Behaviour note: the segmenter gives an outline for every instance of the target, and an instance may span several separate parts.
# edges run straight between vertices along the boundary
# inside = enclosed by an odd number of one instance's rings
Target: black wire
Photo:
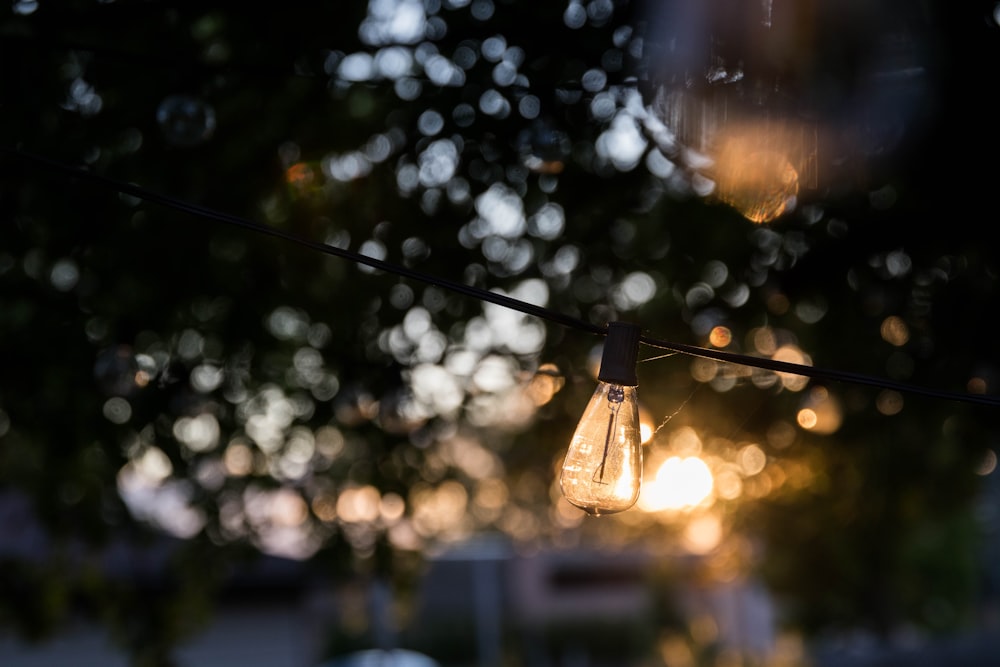
[[[6,148],[0,148],[5,155],[70,176],[90,181],[124,194],[200,217],[214,220],[287,241],[313,250],[345,259],[403,277],[443,288],[473,298],[492,303],[574,329],[598,335],[605,335],[608,328],[488,290],[438,277],[344,249],[307,239],[233,215],[217,211],[110,178],[88,170],[70,166],[41,156]],[[1000,396],[955,393],[907,384],[858,373],[816,367],[716,350],[662,340],[642,334],[639,342],[651,347],[722,362],[826,380],[877,387],[901,392],[982,405],[1000,406]]]
[[[907,393],[916,394],[937,398],[985,405],[1000,406],[1000,397],[991,395],[965,394],[932,389],[853,372],[803,365],[761,357],[755,357],[660,340],[643,335],[639,341],[652,347],[744,366],[751,366],[768,370],[840,382],[865,385]]]
[[[110,178],[85,169],[73,167],[41,156],[2,148],[4,153],[32,162],[47,169],[94,182],[125,194],[199,217],[207,218],[284,240],[313,250],[345,259],[390,273],[447,289],[474,298],[486,301],[563,325],[597,334],[605,333],[605,328],[582,320],[500,294],[427,274],[345,249],[314,241],[230,214],[217,211]]]

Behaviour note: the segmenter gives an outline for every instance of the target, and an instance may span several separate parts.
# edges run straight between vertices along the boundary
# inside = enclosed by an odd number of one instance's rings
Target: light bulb
[[[612,322],[608,327],[598,379],[599,383],[580,420],[564,460],[560,477],[560,487],[566,500],[595,517],[629,509],[638,500],[642,476],[642,449],[635,367],[640,331],[639,327],[628,323]]]

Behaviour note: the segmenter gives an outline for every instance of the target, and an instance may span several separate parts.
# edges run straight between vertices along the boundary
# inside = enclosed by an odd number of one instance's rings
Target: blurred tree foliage
[[[331,571],[412,573],[422,549],[490,530],[527,544],[642,543],[667,555],[678,552],[684,525],[676,512],[633,512],[586,524],[557,499],[556,466],[591,386],[592,335],[545,322],[172,207],[151,203],[25,157],[33,154],[107,178],[477,288],[497,290],[594,323],[628,318],[658,338],[761,355],[796,349],[816,364],[949,391],[995,393],[998,368],[990,343],[998,266],[987,237],[992,171],[975,157],[995,144],[987,109],[976,101],[996,75],[970,86],[960,73],[995,51],[996,27],[987,8],[922,6],[905,16],[924,41],[920,74],[929,90],[905,140],[888,155],[871,155],[864,188],[802,192],[796,208],[769,225],[755,225],[700,191],[697,179],[655,138],[660,126],[650,119],[657,67],[648,60],[659,29],[648,4],[606,0],[530,3],[511,0],[371,1],[262,6],[17,0],[0,14],[0,204],[0,487],[5,503],[25,502],[44,532],[6,522],[0,581],[0,623],[40,637],[81,607],[106,620],[141,663],[156,664],[211,611],[213,596],[234,566],[261,551],[305,559]],[[814,632],[859,625],[887,632],[906,622],[945,631],[967,620],[982,574],[978,543],[996,527],[973,521],[984,463],[999,444],[990,408],[814,380],[794,386],[771,374],[675,357],[640,364],[640,390],[658,433],[648,453],[674,451],[671,436],[689,427],[700,434],[701,452],[740,482],[711,508],[727,538],[705,557],[705,574],[762,572],[796,626]],[[107,566],[108,551],[123,541],[153,554],[163,532],[181,536],[143,599]],[[800,409],[836,412],[836,426],[826,434],[799,420]],[[762,470],[738,464],[750,444],[767,458]],[[857,61],[832,58],[825,73],[835,79]]]

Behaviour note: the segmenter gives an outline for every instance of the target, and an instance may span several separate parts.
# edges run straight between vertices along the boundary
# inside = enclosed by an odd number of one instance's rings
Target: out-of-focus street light
[[[656,119],[664,124],[668,156],[701,179],[697,190],[731,206],[756,223],[769,222],[794,209],[804,199],[834,196],[869,185],[873,165],[890,159],[914,124],[930,93],[925,64],[927,49],[923,19],[916,4],[890,0],[657,0],[643,4],[648,20],[648,70],[642,74]]]

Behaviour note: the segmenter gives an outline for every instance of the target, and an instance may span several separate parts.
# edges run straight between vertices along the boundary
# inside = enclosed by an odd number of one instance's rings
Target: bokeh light
[[[988,449],[985,453],[979,465],[977,466],[975,471],[977,475],[984,476],[993,474],[996,470],[998,461],[998,457],[996,451],[992,449]]]
[[[839,430],[843,417],[843,413],[839,399],[832,394],[824,387],[815,387],[806,394],[797,415],[797,422],[803,429],[822,435],[829,435]]]
[[[714,487],[714,480],[711,470],[701,458],[693,456],[687,457],[671,456],[659,467],[653,480],[645,484],[642,489],[638,506],[645,511],[652,512],[664,510],[678,510],[695,507],[709,499]]]
[[[902,394],[893,390],[881,390],[876,398],[876,409],[883,415],[889,416],[898,414],[904,408],[904,399]]]
[[[909,328],[904,320],[897,316],[889,316],[884,319],[881,325],[880,330],[881,337],[887,342],[897,347],[905,345],[908,341],[910,336]]]
[[[708,554],[718,547],[723,540],[725,532],[722,520],[715,513],[707,513],[692,518],[683,531],[682,539],[684,547],[693,554]]]
[[[737,462],[741,468],[744,476],[753,476],[763,471],[767,462],[767,457],[761,447],[755,444],[749,444],[740,448],[736,458]]]
[[[728,327],[722,326],[715,326],[711,331],[709,335],[709,341],[712,346],[720,348],[726,348],[732,341],[732,333]]]
[[[990,385],[986,379],[982,377],[971,377],[967,383],[967,388],[970,394],[986,394]]]
[[[547,363],[541,365],[526,386],[525,391],[532,402],[537,406],[545,405],[561,390],[565,383],[565,379],[555,364]]]
[[[786,344],[778,348],[771,357],[775,360],[798,365],[812,366],[811,358],[806,354],[796,345],[790,344]],[[794,391],[800,391],[806,387],[809,381],[808,377],[792,373],[778,372],[777,374],[785,388]]]
[[[212,137],[216,128],[216,118],[214,108],[198,97],[182,94],[166,96],[156,110],[156,119],[167,142],[177,147],[190,148],[200,145]]]

